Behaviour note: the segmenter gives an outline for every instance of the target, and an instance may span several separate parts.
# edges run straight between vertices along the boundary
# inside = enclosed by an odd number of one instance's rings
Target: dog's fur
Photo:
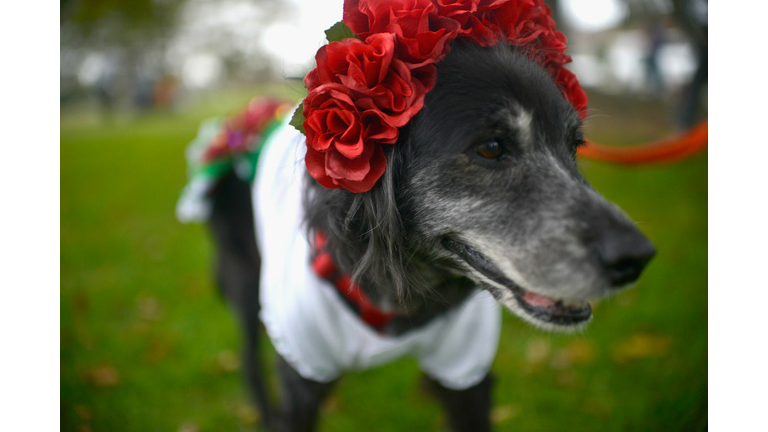
[[[341,270],[353,275],[373,301],[407,312],[409,319],[384,331],[394,335],[422,325],[461,303],[475,286],[488,290],[500,303],[525,320],[547,330],[568,330],[584,326],[587,319],[571,320],[551,315],[524,302],[528,292],[555,299],[563,310],[588,309],[585,301],[607,295],[635,280],[654,253],[653,246],[619,209],[605,200],[590,187],[577,170],[574,153],[581,142],[581,119],[543,68],[517,48],[504,45],[482,48],[471,42],[455,41],[449,54],[438,65],[438,85],[426,96],[424,108],[401,131],[397,144],[385,147],[388,169],[371,191],[357,195],[342,189],[325,189],[312,180],[306,194],[307,229],[326,232],[330,252]],[[332,385],[305,380],[281,358],[277,364],[283,387],[281,409],[271,408],[258,374],[257,338],[259,333],[258,311],[259,253],[256,246],[249,187],[232,176],[226,177],[215,191],[211,226],[218,252],[218,281],[228,300],[238,311],[244,328],[246,373],[266,425],[275,429],[312,430],[318,406]],[[450,390],[430,381],[440,400],[446,405],[454,430],[489,430],[490,380],[490,376],[466,391]],[[478,154],[478,146],[496,141],[503,151],[499,157],[488,159]]]

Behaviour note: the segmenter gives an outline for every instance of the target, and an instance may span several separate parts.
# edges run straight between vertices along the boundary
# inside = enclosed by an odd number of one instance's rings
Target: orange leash
[[[587,145],[579,148],[577,154],[582,157],[622,164],[643,164],[660,163],[677,161],[706,149],[708,145],[708,121],[706,119],[690,129],[677,135],[650,143],[626,147],[607,146],[595,143],[587,140]]]

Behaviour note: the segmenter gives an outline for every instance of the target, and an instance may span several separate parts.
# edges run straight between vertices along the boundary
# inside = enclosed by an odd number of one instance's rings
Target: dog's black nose
[[[602,265],[607,278],[613,288],[619,288],[637,280],[645,267],[657,252],[654,246],[638,229],[616,229],[605,232],[595,241],[592,246]]]

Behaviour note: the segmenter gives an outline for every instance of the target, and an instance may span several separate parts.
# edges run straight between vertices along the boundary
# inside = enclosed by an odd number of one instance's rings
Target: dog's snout
[[[625,228],[604,231],[593,243],[592,249],[597,256],[602,266],[607,279],[612,287],[619,288],[637,280],[643,270],[657,252],[654,245],[638,230],[633,227],[631,229]]]

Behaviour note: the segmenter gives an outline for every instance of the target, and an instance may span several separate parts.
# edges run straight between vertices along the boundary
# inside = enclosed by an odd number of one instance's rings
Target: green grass
[[[204,117],[235,111],[257,90],[232,92],[199,101],[190,110],[178,113],[159,113],[102,122],[87,112],[63,112],[61,126],[61,417],[63,430],[123,431],[168,430],[250,430],[256,422],[233,355],[239,349],[238,326],[211,284],[211,245],[203,227],[179,224],[174,217],[175,202],[186,177],[182,151]],[[494,421],[498,430],[532,431],[549,430],[592,431],[702,430],[707,421],[707,155],[700,155],[676,165],[629,168],[584,161],[581,169],[597,190],[626,210],[656,244],[660,252],[635,288],[597,305],[593,323],[584,333],[570,336],[541,333],[505,312],[502,340],[493,370],[496,376]],[[441,408],[419,389],[416,363],[407,359],[384,367],[345,377],[322,410],[321,429],[333,431],[443,430],[445,422]],[[628,144],[669,133],[666,111],[654,105],[594,97],[591,103],[612,116],[590,118],[587,135],[601,143]]]

